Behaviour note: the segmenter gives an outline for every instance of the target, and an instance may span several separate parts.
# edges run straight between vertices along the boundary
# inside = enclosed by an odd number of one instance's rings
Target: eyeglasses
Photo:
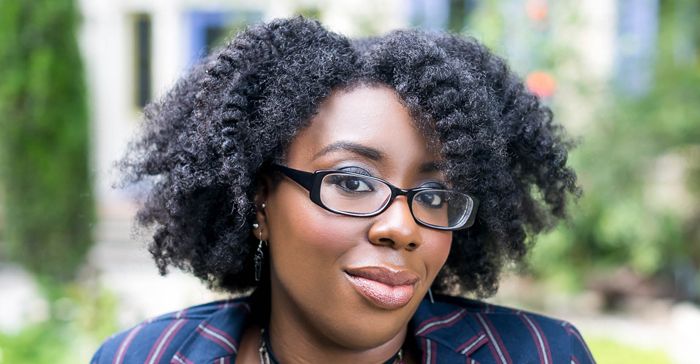
[[[417,223],[424,226],[440,230],[457,230],[469,227],[473,225],[478,203],[476,198],[454,190],[426,187],[420,187],[409,189],[402,189],[395,186],[382,179],[361,174],[334,170],[319,170],[312,173],[294,169],[282,165],[272,164],[273,169],[282,173],[309,191],[311,200],[316,204],[329,211],[343,215],[359,217],[372,217],[380,214],[388,208],[397,196],[406,196],[411,213]]]

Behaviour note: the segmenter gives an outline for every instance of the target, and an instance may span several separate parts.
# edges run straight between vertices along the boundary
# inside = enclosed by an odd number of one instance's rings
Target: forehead
[[[363,145],[381,151],[387,162],[409,165],[438,160],[437,156],[428,145],[428,140],[417,127],[408,110],[393,90],[387,86],[374,85],[370,86],[363,85],[344,90],[336,90],[320,105],[318,112],[312,119],[308,127],[301,131],[288,148],[288,161],[311,161],[328,146],[338,142],[344,142]]]

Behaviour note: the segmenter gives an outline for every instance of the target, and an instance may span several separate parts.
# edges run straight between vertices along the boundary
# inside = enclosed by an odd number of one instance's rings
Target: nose
[[[375,217],[369,231],[369,238],[370,242],[376,245],[388,246],[397,249],[416,250],[421,244],[420,227],[414,219],[407,202],[406,196],[398,196],[385,211]]]

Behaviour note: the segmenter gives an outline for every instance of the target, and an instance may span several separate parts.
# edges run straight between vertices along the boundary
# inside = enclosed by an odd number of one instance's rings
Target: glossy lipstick
[[[414,287],[419,278],[416,274],[408,271],[398,271],[383,267],[373,266],[371,267],[350,268],[345,270],[346,276],[353,287],[362,295],[375,305],[381,308],[388,309],[397,309],[404,306],[410,301],[414,294]]]

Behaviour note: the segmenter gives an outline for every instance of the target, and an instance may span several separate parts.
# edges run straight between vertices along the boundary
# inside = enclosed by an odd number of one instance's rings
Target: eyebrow
[[[385,155],[383,152],[377,149],[362,145],[357,143],[344,141],[340,141],[331,144],[325,147],[320,151],[313,156],[313,159],[316,159],[326,154],[339,150],[349,151],[349,152],[363,156],[374,161],[378,161],[384,159]]]
[[[419,172],[425,174],[440,171],[441,169],[438,163],[439,162],[430,161],[432,162],[427,162],[420,165],[419,170]]]
[[[313,156],[314,160],[326,154],[340,150],[347,151],[362,156],[374,161],[378,161],[385,158],[385,153],[377,149],[353,142],[344,141],[340,141],[331,144],[325,147]],[[430,173],[442,170],[441,169],[438,162],[434,161],[430,161],[420,165],[419,170],[420,173]]]

